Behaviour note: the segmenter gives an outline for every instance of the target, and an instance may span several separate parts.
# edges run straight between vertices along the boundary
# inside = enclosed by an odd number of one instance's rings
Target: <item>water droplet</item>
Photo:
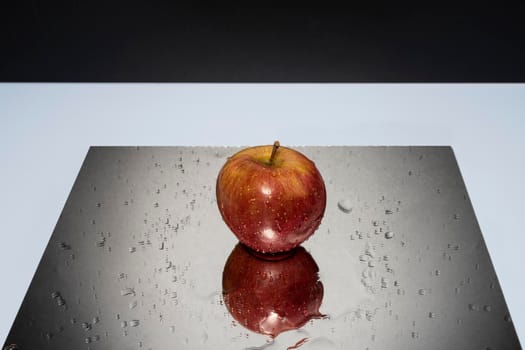
[[[419,289],[418,294],[421,295],[425,295],[426,293],[425,289]]]
[[[133,288],[126,288],[122,290],[121,291],[121,296],[126,296],[130,295],[135,296],[135,292]]]
[[[394,232],[390,231],[386,231],[388,232],[385,232],[385,237],[386,239],[390,239],[394,237]]]
[[[365,316],[365,317],[367,320],[368,321],[372,321],[373,319],[373,315],[370,311],[366,311]]]
[[[435,318],[435,316],[436,316],[434,312],[429,312],[428,316],[430,317],[428,318]]]
[[[477,304],[473,303],[468,305],[469,309],[469,310],[474,311],[479,311],[479,306]]]
[[[458,213],[454,214],[454,218],[455,220],[459,220],[460,218],[460,214],[456,214]]]
[[[490,305],[484,305],[483,310],[487,312],[491,312],[492,308]]]
[[[510,315],[508,314],[504,316],[504,320],[507,322],[511,322],[512,320]]]
[[[132,253],[136,252],[136,248],[134,247],[130,247],[129,250],[130,253]]]
[[[100,320],[98,316],[95,316],[92,321],[93,324],[96,324],[100,322]]]
[[[208,338],[208,334],[205,332],[204,332],[201,337],[201,343],[204,344],[207,342]]]
[[[372,268],[376,266],[375,262],[371,260],[368,262],[368,266]]]
[[[137,302],[136,300],[129,303],[129,309],[132,309],[136,307],[137,306]]]
[[[126,321],[122,321],[121,324],[121,328],[126,328],[127,326],[127,322]]]
[[[440,274],[440,270],[435,270],[434,274],[436,275],[434,276],[439,276]]]
[[[83,322],[82,324],[81,322],[81,327],[86,331],[92,330],[90,329],[92,328],[91,324],[87,323],[88,322]]]
[[[131,327],[135,327],[139,326],[140,322],[139,320],[133,320],[129,321],[129,326]]]
[[[71,247],[67,244],[64,242],[59,242],[58,245],[60,249],[65,250],[69,250]]]
[[[19,350],[19,347],[15,344],[10,344],[6,346],[5,345],[4,350]]]
[[[106,241],[105,237],[101,238],[101,239],[97,241],[96,245],[99,247],[103,247],[105,245],[105,241]]]
[[[338,208],[345,213],[350,213],[352,210],[352,202],[348,199],[343,199],[338,202]]]
[[[385,214],[389,215],[393,213],[392,210],[387,209],[386,211],[385,209]]]

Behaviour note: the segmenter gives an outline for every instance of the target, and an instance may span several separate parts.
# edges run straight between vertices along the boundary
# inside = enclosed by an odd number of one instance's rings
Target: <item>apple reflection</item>
[[[311,319],[324,317],[319,311],[323,296],[323,286],[318,277],[319,270],[317,264],[306,250],[300,246],[287,253],[270,256],[265,258],[239,243],[235,247],[226,262],[223,273],[223,295],[226,307],[234,319],[249,330],[274,337],[285,331],[300,328]]]

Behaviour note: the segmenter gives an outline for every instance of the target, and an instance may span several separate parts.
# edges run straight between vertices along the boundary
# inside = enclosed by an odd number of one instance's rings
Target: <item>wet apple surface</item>
[[[241,242],[253,249],[265,253],[282,252],[296,247],[310,237],[320,225],[326,206],[326,194],[325,185],[320,173],[312,161],[299,152],[285,147],[281,147],[277,141],[273,146],[260,146],[244,149],[229,158],[218,175],[216,187],[217,202],[224,221]]]
[[[224,302],[228,310],[234,319],[249,330],[274,337],[285,331],[300,328],[310,320],[324,316],[319,311],[323,296],[323,286],[318,276],[319,268],[311,255],[302,247],[298,247],[281,258],[266,260],[255,255],[246,247],[238,243],[228,258],[224,268],[222,281]]]

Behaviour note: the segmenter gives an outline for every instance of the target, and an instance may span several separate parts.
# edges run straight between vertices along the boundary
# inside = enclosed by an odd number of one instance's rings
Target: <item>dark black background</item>
[[[509,82],[525,81],[525,13],[523,5],[498,8],[480,5],[472,8],[402,6],[396,2],[396,7],[366,6],[341,7],[331,4],[321,7],[299,2],[285,6],[278,2],[256,2],[247,7],[245,2],[225,2],[212,6],[197,2],[141,2],[31,1],[23,0],[4,5],[0,10],[1,42],[0,81],[95,82],[414,82]]]

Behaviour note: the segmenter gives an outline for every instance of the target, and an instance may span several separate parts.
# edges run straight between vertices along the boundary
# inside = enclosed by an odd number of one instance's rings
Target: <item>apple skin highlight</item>
[[[274,145],[258,146],[244,149],[230,157],[221,170],[217,178],[216,191],[217,201],[221,215],[228,226],[241,242],[252,249],[262,253],[277,253],[291,250],[309,238],[318,228],[325,211],[326,203],[326,191],[324,181],[314,163],[300,152],[280,146],[277,141]]]

